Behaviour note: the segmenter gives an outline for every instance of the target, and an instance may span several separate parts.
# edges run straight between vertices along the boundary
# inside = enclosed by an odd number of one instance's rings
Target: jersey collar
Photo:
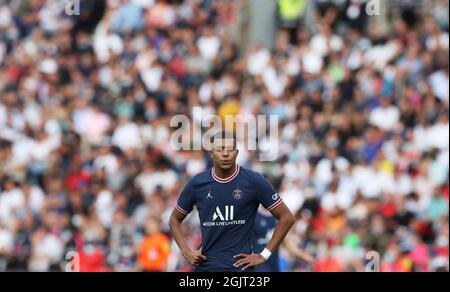
[[[214,180],[220,183],[227,183],[231,181],[238,175],[240,168],[241,167],[237,164],[236,163],[236,168],[234,172],[230,177],[223,179],[217,176],[214,171],[214,166],[211,170],[212,176]]]

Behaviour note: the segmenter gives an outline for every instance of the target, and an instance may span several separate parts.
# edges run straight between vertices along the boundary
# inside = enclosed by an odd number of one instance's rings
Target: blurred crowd
[[[432,6],[400,4],[390,8],[382,24],[365,14],[363,2],[352,0],[332,1],[300,0],[287,11],[283,0],[277,1],[277,36],[271,49],[255,42],[245,51],[234,35],[242,2],[234,0],[111,0],[81,1],[80,15],[67,16],[64,1],[56,0],[0,0],[0,271],[65,271],[68,267],[67,251],[78,251],[81,271],[188,271],[192,269],[182,257],[170,235],[168,220],[181,190],[190,177],[212,166],[206,151],[174,151],[169,138],[176,129],[169,126],[171,117],[177,114],[192,116],[192,108],[199,105],[206,114],[278,115],[279,121],[279,158],[274,162],[261,162],[256,151],[241,150],[237,162],[264,174],[274,185],[298,220],[286,239],[293,247],[280,249],[280,270],[285,271],[364,271],[369,251],[378,252],[381,271],[448,271],[449,243],[449,44],[448,1],[434,1]],[[185,233],[191,246],[196,247],[202,242],[196,213],[185,220]],[[296,257],[296,248],[314,256],[315,263],[306,263]],[[194,127],[199,127],[201,120],[194,120]]]

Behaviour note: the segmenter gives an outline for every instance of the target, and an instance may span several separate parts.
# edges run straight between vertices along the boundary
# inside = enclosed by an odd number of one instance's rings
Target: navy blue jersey
[[[232,265],[238,260],[232,257],[240,253],[249,254],[253,252],[252,231],[255,218],[259,204],[263,205],[267,210],[272,210],[281,204],[282,200],[273,187],[262,175],[249,169],[237,165],[235,172],[228,179],[222,179],[216,176],[212,168],[193,177],[187,184],[179,196],[177,210],[187,215],[196,205],[201,224],[202,240],[201,251],[207,258],[206,262],[196,269],[198,271],[240,271]]]
[[[262,252],[267,245],[271,239],[277,224],[277,219],[270,214],[268,215],[261,214],[260,212],[257,212],[255,219],[253,230],[253,238],[254,252],[258,253]],[[255,266],[255,272],[279,272],[278,263],[278,253],[276,250],[267,261],[263,264]]]

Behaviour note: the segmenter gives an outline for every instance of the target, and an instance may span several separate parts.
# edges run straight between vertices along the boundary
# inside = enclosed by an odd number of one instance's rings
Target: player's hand
[[[259,254],[241,254],[243,253],[236,255],[235,254],[234,258],[241,258],[233,265],[236,267],[243,267],[242,270],[244,270],[250,267],[262,264],[266,261],[264,257]]]
[[[189,251],[182,252],[182,254],[186,260],[190,263],[195,266],[198,266],[205,262],[207,258],[205,257],[207,256],[202,255],[200,250],[187,250]]]

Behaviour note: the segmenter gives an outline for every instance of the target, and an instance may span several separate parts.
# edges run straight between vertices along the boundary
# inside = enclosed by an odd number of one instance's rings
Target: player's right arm
[[[195,202],[195,199],[192,190],[192,184],[190,181],[182,191],[178,200],[177,205],[174,209],[172,213],[169,221],[169,225],[173,236],[176,242],[180,249],[183,256],[187,261],[196,266],[200,265],[206,260],[206,256],[202,255],[200,250],[194,250],[190,248],[184,236],[182,228],[182,222],[191,211]]]
[[[183,233],[181,224],[184,219],[187,216],[175,208],[172,213],[170,219],[169,223],[172,234],[176,242],[179,247],[184,258],[193,265],[197,266],[202,264],[206,260],[205,256],[201,254],[200,250],[192,250],[187,243]]]

